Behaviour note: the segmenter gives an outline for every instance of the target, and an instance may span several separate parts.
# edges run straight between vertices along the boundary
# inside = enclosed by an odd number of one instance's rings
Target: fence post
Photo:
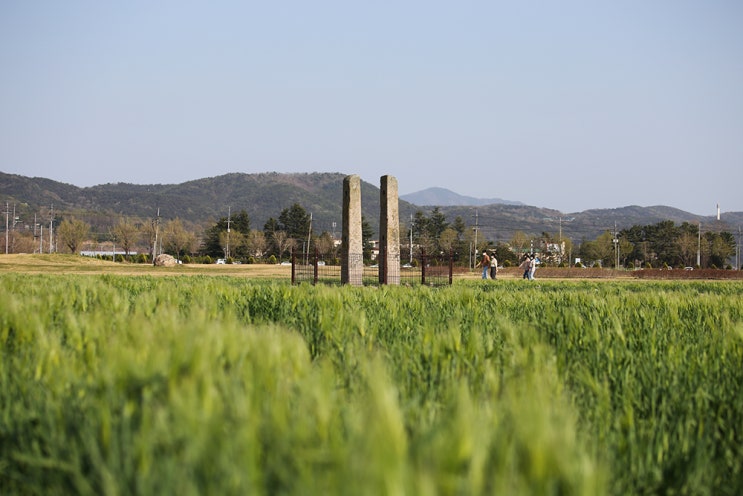
[[[424,249],[421,252],[421,284],[424,285],[426,284],[426,273],[427,257]]]
[[[453,281],[453,268],[454,264],[453,257],[453,252],[454,251],[450,250],[449,255],[449,285],[452,285]]]
[[[318,263],[319,253],[317,247],[315,247],[314,260],[314,272],[313,283],[315,286],[318,282]]]
[[[294,285],[295,283],[296,257],[296,256],[294,248],[292,248],[291,251],[291,284]]]

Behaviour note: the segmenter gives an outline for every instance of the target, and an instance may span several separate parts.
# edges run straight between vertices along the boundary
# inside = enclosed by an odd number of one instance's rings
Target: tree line
[[[420,251],[431,253],[456,253],[461,264],[464,260],[473,261],[484,249],[495,253],[499,264],[506,266],[518,265],[525,254],[536,253],[545,266],[568,266],[577,264],[586,266],[637,268],[688,267],[711,268],[732,268],[730,262],[735,256],[737,246],[735,236],[728,231],[713,228],[702,231],[700,226],[685,222],[678,226],[672,221],[663,221],[649,225],[636,225],[616,232],[606,231],[593,240],[582,240],[576,243],[571,239],[548,231],[534,237],[517,230],[508,242],[494,242],[482,236],[477,226],[467,226],[460,216],[450,223],[437,207],[428,215],[419,210],[414,215],[408,228],[409,241],[401,240],[403,256]]]
[[[103,232],[94,233],[89,223],[71,214],[60,215],[45,228],[39,224],[32,229],[13,229],[6,232],[7,253],[69,252],[77,253],[83,250],[95,250],[104,245],[121,254],[121,258],[142,262],[149,261],[158,253],[168,253],[185,262],[210,262],[222,258],[229,262],[255,263],[287,260],[292,252],[305,255],[317,253],[332,264],[340,257],[339,241],[330,233],[313,231],[312,216],[298,202],[267,220],[261,229],[254,229],[246,209],[219,219],[211,225],[199,225],[176,218],[165,221],[154,219],[122,218]],[[736,251],[736,240],[733,234],[725,230],[708,229],[703,232],[699,226],[687,222],[677,225],[671,220],[649,225],[637,225],[614,232],[607,230],[595,239],[577,242],[547,231],[533,236],[517,230],[508,241],[494,242],[486,238],[477,226],[467,225],[459,215],[450,223],[437,206],[428,215],[419,209],[407,223],[401,222],[400,231],[401,261],[415,264],[422,254],[435,255],[453,254],[459,265],[473,265],[483,250],[494,252],[501,266],[517,265],[525,254],[537,253],[543,265],[566,266],[575,264],[606,267],[680,267],[727,268]],[[362,219],[364,261],[371,262],[374,245],[374,233],[366,219]]]

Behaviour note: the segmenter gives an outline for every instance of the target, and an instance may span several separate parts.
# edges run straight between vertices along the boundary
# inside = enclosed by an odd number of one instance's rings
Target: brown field
[[[101,274],[165,276],[178,275],[195,275],[228,276],[263,278],[285,278],[289,281],[291,274],[291,266],[257,264],[252,265],[244,264],[226,264],[222,265],[212,264],[185,264],[172,267],[156,267],[150,264],[116,263],[93,258],[74,255],[54,254],[33,255],[27,254],[0,255],[0,273],[15,272],[34,274],[85,274],[92,275]]]
[[[116,263],[83,256],[60,254],[11,254],[0,256],[0,273],[18,272],[32,274],[81,274],[94,275],[101,274],[167,276],[179,275],[222,276],[280,279],[291,280],[291,267],[283,265],[251,264],[185,264],[172,267],[156,267],[148,264]],[[587,269],[543,267],[537,270],[536,279],[646,279],[705,280],[728,279],[743,280],[743,271],[703,269],[691,271],[658,269],[630,271],[591,268]],[[480,278],[481,270],[455,269],[454,280],[476,280]],[[498,279],[521,279],[522,271],[515,267],[499,269]]]

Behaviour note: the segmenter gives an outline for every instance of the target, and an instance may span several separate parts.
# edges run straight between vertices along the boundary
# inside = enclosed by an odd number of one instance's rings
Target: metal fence
[[[449,254],[429,255],[422,253],[413,259],[413,264],[404,264],[400,266],[400,285],[410,285],[443,286],[452,284],[454,271],[455,254]],[[292,252],[292,262],[291,279],[293,285],[301,283],[341,285],[341,266],[316,252],[312,254]],[[363,286],[376,286],[381,285],[378,265],[365,265],[363,269],[362,282]]]

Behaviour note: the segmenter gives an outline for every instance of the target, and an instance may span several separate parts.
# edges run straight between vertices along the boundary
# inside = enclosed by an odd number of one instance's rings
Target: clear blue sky
[[[232,172],[352,172],[375,184],[383,173],[397,176],[402,194],[438,185],[468,196],[508,199],[567,212],[632,205],[668,205],[699,214],[714,215],[717,202],[723,211],[743,211],[743,2],[739,0],[517,1],[213,1],[65,1],[5,0],[0,3],[0,171],[49,178],[81,186],[113,182],[174,183]]]

